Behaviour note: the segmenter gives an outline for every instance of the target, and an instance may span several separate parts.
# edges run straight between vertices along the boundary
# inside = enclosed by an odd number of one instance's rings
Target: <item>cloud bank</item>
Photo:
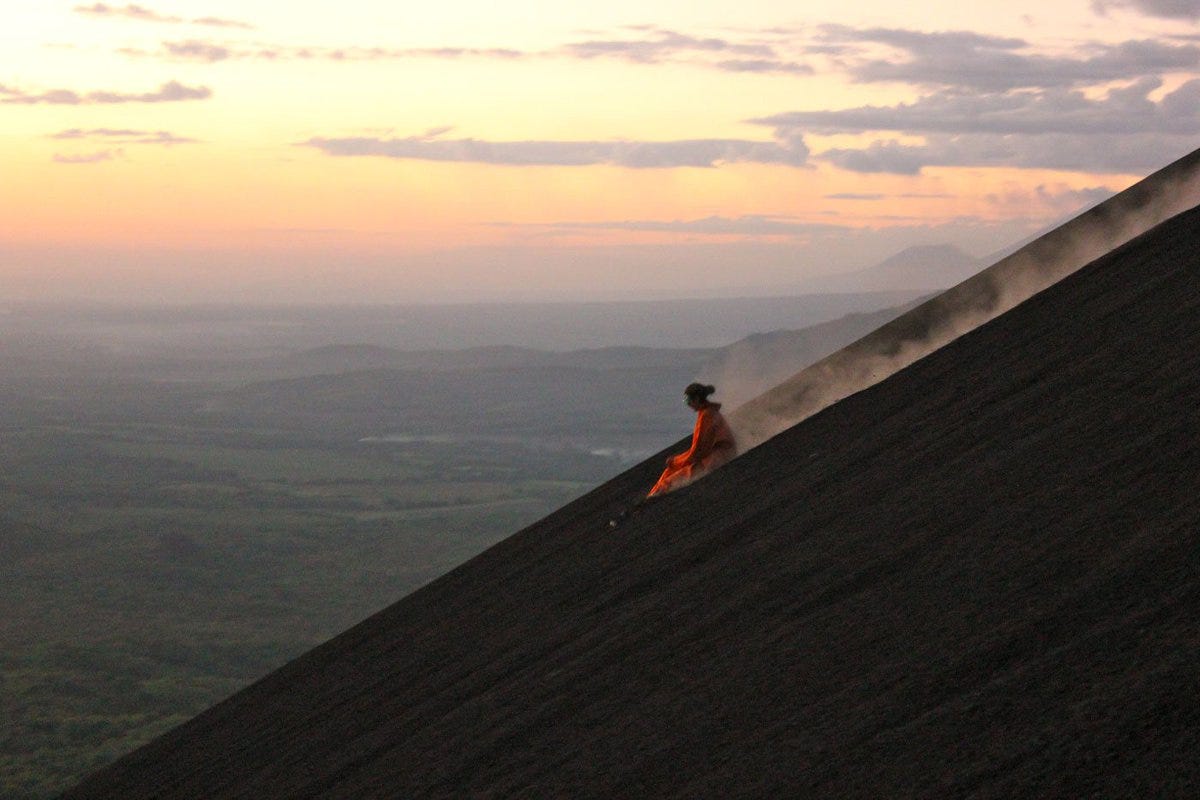
[[[1160,165],[1166,155],[1186,153],[1195,146],[1194,137],[1200,133],[1200,79],[1191,80],[1156,101],[1149,96],[1163,84],[1159,78],[1144,78],[1130,86],[1111,90],[1104,97],[1092,98],[1080,91],[1058,89],[982,94],[943,91],[893,106],[865,106],[843,110],[787,112],[749,121],[773,128],[777,138],[800,137],[812,133],[891,133],[925,137],[924,144],[903,144],[892,138],[880,139],[863,148],[832,148],[812,156],[853,172],[915,174],[929,166],[998,166],[1093,171],[1139,172]]]
[[[880,28],[858,29],[842,26],[825,26],[822,40],[843,47],[848,75],[857,82],[890,82],[994,92],[1025,88],[1067,88],[1160,75],[1165,72],[1200,69],[1200,48],[1190,44],[1173,45],[1153,40],[1131,40],[1115,44],[1093,44],[1086,46],[1080,56],[1051,56],[1027,52],[1031,46],[1026,40],[958,31],[929,33],[909,30]],[[848,45],[882,44],[900,51],[901,58],[866,57]]]
[[[1106,15],[1110,9],[1128,9],[1147,16],[1171,19],[1186,19],[1195,20],[1200,19],[1200,2],[1196,0],[1093,0],[1092,8],[1097,14]]]

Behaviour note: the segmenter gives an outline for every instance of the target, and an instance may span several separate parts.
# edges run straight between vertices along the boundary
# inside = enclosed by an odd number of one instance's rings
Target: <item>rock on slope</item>
[[[603,522],[652,481],[658,459],[627,472],[86,781],[69,798],[456,797],[1200,797],[1200,471],[1200,262],[1200,210],[1167,222],[874,387],[853,395],[772,439],[705,480],[646,507],[613,533]]]

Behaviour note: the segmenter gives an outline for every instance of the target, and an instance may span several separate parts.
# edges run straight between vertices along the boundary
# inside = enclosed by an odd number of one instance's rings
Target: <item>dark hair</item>
[[[685,388],[684,393],[686,397],[699,399],[701,401],[706,402],[709,395],[715,392],[715,387],[711,385],[706,385],[694,382],[690,384]]]

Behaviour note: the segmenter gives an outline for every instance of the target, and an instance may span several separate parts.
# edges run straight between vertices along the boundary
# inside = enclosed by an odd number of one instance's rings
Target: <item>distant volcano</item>
[[[910,291],[920,292],[944,289],[959,283],[987,265],[951,244],[913,246],[907,248],[872,267],[852,272],[812,278],[804,283],[805,291],[822,292]]]
[[[1163,213],[1188,197],[1178,180],[1200,161],[1195,154],[1156,178],[1167,197],[1134,193],[1059,240],[1106,228],[1124,244],[1025,300],[994,294],[986,307],[1000,316],[775,436],[709,477],[651,504],[613,531],[604,522],[650,486],[662,460],[653,457],[92,777],[68,798],[697,797],[948,798],[1200,797],[1200,386],[1200,210],[1189,210],[1138,236],[1121,226],[1135,214]]]

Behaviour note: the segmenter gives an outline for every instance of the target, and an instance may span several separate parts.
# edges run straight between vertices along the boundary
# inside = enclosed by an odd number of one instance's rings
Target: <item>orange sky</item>
[[[1196,11],[1152,0],[1016,2],[980,10],[960,2],[879,3],[687,2],[613,2],[585,11],[570,4],[451,2],[416,11],[408,4],[348,0],[335,4],[166,0],[144,3],[9,3],[0,41],[8,58],[0,82],[0,285],[9,300],[75,299],[406,302],[446,300],[692,296],[738,287],[767,294],[813,275],[862,268],[908,245],[949,241],[981,256],[1123,186],[1197,146],[1200,49]]]

